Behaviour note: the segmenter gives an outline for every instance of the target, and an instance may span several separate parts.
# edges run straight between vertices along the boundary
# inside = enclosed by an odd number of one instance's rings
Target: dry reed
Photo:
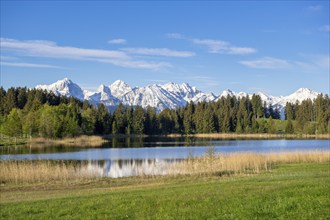
[[[92,174],[94,173],[89,172],[85,169],[82,169],[82,165],[75,165],[66,163],[62,161],[0,161],[0,183],[27,183],[50,182],[59,181],[64,182],[72,180],[91,179],[97,177]]]
[[[98,147],[102,145],[102,144],[106,142],[106,140],[99,136],[90,136],[82,135],[82,136],[70,138],[56,139],[36,138],[31,139],[29,142],[32,146],[59,145],[71,146],[80,147]]]
[[[240,174],[256,174],[264,170],[268,171],[272,169],[275,164],[286,163],[330,163],[330,151],[289,152],[283,153],[260,154],[254,153],[243,153],[217,154],[210,148],[205,156],[199,157],[190,157],[180,162],[169,164],[166,170],[163,174],[174,175],[211,175],[226,176]],[[13,183],[17,184],[24,183],[33,183],[59,181],[61,182],[72,181],[77,181],[89,179],[100,178],[101,176],[88,168],[87,164],[77,162],[76,164],[62,161],[10,161],[2,160],[0,163],[0,183]]]
[[[275,164],[284,163],[323,163],[330,162],[330,151],[310,151],[308,152],[297,152],[275,153],[268,154],[246,153],[216,154],[214,153],[201,157],[190,158],[181,162],[172,165],[169,170],[169,174],[176,175],[176,174],[193,175],[203,175],[214,174],[222,176],[224,175],[241,174],[243,173],[248,174],[256,174],[263,170],[271,170]]]

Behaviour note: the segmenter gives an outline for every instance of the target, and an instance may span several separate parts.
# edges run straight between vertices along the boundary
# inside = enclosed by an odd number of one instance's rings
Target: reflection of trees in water
[[[110,142],[104,145],[105,147],[118,148],[137,148],[144,147],[165,146],[191,146],[195,145],[199,141],[205,141],[204,139],[200,139],[195,137],[172,137],[154,136],[156,137],[150,136],[115,136],[108,140]]]
[[[110,177],[114,178],[131,176],[152,175],[164,175],[168,173],[168,169],[171,164],[182,161],[182,159],[130,159],[126,160],[117,160],[95,161],[89,161],[87,166],[87,170],[98,176],[106,177]]]

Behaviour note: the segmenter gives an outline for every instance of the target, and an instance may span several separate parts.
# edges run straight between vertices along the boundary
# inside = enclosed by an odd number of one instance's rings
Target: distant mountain
[[[138,86],[133,88],[123,81],[119,79],[109,86],[104,85],[100,85],[96,91],[84,91],[76,84],[69,79],[65,78],[50,85],[39,85],[35,87],[38,89],[44,89],[49,91],[53,91],[56,95],[72,96],[81,100],[87,100],[94,104],[102,103],[110,109],[113,109],[121,103],[125,105],[134,106],[138,105],[144,108],[148,106],[155,107],[159,112],[167,108],[175,108],[185,106],[187,102],[193,101],[195,103],[204,101],[208,102],[217,100],[222,97],[235,96],[240,98],[247,95],[253,95],[243,92],[236,93],[230,90],[225,90],[218,96],[211,93],[204,93],[196,88],[186,83],[178,84],[170,82],[163,85],[154,84],[139,88]],[[266,104],[274,106],[280,109],[283,115],[286,102],[294,103],[297,101],[301,102],[306,99],[315,99],[319,93],[306,88],[300,88],[295,92],[287,96],[273,96],[260,92],[256,92]]]
[[[55,93],[56,95],[60,95],[67,96],[67,97],[72,96],[81,100],[85,99],[84,98],[84,93],[82,89],[76,84],[71,81],[70,79],[66,78],[62,79],[64,80],[60,80],[52,84],[48,85],[37,85],[36,88],[39,89],[51,91]]]

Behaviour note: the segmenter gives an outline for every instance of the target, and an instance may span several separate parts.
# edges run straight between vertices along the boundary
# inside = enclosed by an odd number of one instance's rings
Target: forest
[[[154,135],[179,134],[214,133],[266,133],[309,134],[322,134],[330,132],[330,100],[328,96],[320,94],[314,101],[309,99],[292,104],[287,102],[285,110],[285,128],[278,128],[277,123],[280,119],[280,110],[273,106],[266,106],[258,95],[249,96],[239,99],[235,97],[223,97],[217,101],[208,103],[202,102],[195,104],[191,102],[184,107],[173,109],[166,109],[158,113],[155,108],[149,107],[145,109],[139,106],[125,106],[121,104],[112,113],[102,104],[93,107],[87,100],[83,101],[70,97],[58,96],[51,92],[34,89],[20,88],[10,88],[6,90],[0,87],[0,116],[1,134],[13,137],[39,137],[52,138],[73,137],[81,135],[138,134]]]

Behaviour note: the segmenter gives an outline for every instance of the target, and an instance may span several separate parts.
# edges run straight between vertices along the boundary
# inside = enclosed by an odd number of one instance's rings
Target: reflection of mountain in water
[[[114,178],[131,176],[154,175],[164,175],[168,173],[169,165],[182,160],[183,159],[132,159],[130,160],[117,160],[95,161],[89,161],[87,168],[88,171],[98,176],[106,177],[110,177]]]

